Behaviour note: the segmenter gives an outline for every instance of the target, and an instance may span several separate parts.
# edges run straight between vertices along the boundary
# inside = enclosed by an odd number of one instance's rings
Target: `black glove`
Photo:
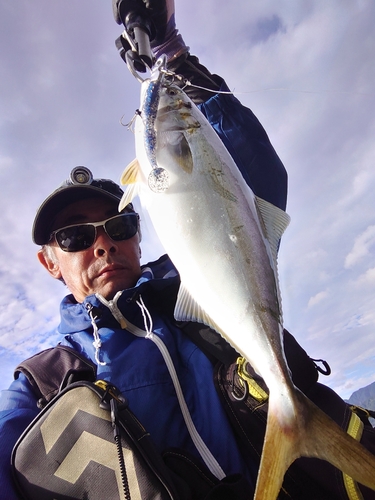
[[[121,56],[127,64],[130,70],[134,70],[141,73],[146,71],[146,65],[149,69],[155,60],[162,54],[166,55],[169,62],[182,56],[186,57],[189,49],[185,44],[182,37],[176,28],[174,14],[174,0],[112,0],[113,11],[116,22],[125,26],[126,30],[126,36],[121,36],[115,42]]]
[[[112,4],[115,21],[119,24],[123,24],[127,30],[131,33],[134,27],[142,27],[148,34],[152,45],[158,45],[162,43],[166,34],[167,24],[170,15],[168,15],[167,0],[112,0]]]

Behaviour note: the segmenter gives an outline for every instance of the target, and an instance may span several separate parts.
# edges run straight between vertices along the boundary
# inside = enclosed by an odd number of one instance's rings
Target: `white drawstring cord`
[[[121,325],[134,335],[151,340],[159,350],[165,362],[174,386],[181,411],[190,436],[199,453],[209,469],[218,479],[223,479],[225,474],[221,467],[204,442],[197,430],[193,422],[183,394],[183,393],[173,361],[166,346],[163,341],[158,335],[153,333],[153,323],[151,315],[140,294],[136,303],[141,310],[145,329],[142,330],[131,323],[123,317],[117,306],[118,295],[111,301],[107,301],[97,293],[97,298],[105,305],[109,308],[114,316]],[[95,339],[93,343],[96,349],[95,358],[96,362],[101,365],[107,365],[99,360],[99,356],[101,344],[97,326],[95,322],[94,314],[91,307],[87,307],[91,320],[94,331],[93,334]]]
[[[143,301],[142,296],[139,296],[139,300],[136,301],[137,305],[140,307],[142,314],[144,322],[145,329],[147,333],[146,338],[152,338],[153,334],[152,329],[153,331],[153,323],[152,318],[148,310]]]
[[[139,296],[139,300],[136,301],[142,312],[146,334],[145,338],[151,340],[158,348],[166,364],[174,386],[181,411],[186,425],[193,442],[210,471],[220,480],[225,477],[225,473],[203,440],[196,428],[191,417],[190,412],[186,403],[183,393],[173,361],[165,344],[157,335],[152,332],[153,323],[150,313],[145,305],[141,296]],[[137,331],[137,328],[128,323],[128,329]]]
[[[93,333],[94,339],[93,345],[95,348],[95,360],[97,364],[102,366],[106,365],[106,362],[100,361],[99,356],[102,343],[100,337],[98,328],[96,322],[97,316],[94,316],[92,307],[90,308],[87,307],[93,329]]]

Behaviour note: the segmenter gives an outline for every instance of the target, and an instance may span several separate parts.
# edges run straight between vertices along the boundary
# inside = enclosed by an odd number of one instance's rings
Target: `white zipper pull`
[[[120,292],[117,292],[113,299],[113,300],[108,301],[102,296],[98,293],[95,294],[98,299],[102,303],[110,310],[113,316],[118,322],[120,325],[122,329],[126,329],[127,325],[127,323],[124,317],[119,309],[117,305],[117,302],[121,295],[122,295],[122,291],[118,291]]]

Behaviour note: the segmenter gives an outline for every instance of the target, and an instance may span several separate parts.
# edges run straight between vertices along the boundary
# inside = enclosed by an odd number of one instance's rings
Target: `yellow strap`
[[[343,474],[344,483],[349,500],[363,500],[363,497],[356,481],[354,481],[351,477],[344,473]],[[348,426],[347,433],[352,437],[358,441],[360,441],[363,431],[364,424],[358,416],[352,411],[351,419]]]
[[[241,384],[247,383],[249,392],[251,396],[257,400],[258,402],[263,403],[268,400],[268,396],[267,392],[262,389],[246,370],[246,364],[247,362],[245,358],[239,357],[237,360],[237,372],[240,378]]]

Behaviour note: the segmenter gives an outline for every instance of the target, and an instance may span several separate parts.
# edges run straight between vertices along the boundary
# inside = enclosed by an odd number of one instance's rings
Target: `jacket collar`
[[[118,306],[125,316],[131,315],[133,307],[138,313],[138,308],[134,301],[141,295],[147,306],[156,309],[169,313],[173,311],[180,280],[176,269],[167,255],[164,255],[156,261],[149,263],[142,267],[142,273],[135,287],[124,290],[121,295],[118,301]],[[91,328],[91,320],[88,314],[88,308],[93,307],[97,311],[98,321],[98,327],[104,325],[114,328],[118,328],[118,324],[112,315],[111,311],[101,302],[95,294],[89,296],[81,303],[77,303],[72,294],[70,294],[63,299],[60,305],[60,311],[61,321],[58,329],[59,333],[66,335],[86,330]]]

